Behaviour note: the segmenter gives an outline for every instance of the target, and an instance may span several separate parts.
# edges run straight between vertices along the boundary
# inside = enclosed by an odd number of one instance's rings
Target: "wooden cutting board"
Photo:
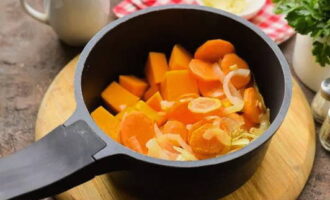
[[[308,103],[298,84],[294,80],[293,87],[293,96],[289,111],[284,122],[272,140],[268,150],[262,163],[252,178],[240,188],[231,194],[223,198],[223,200],[265,200],[292,200],[297,198],[306,183],[312,167],[315,153],[315,133],[314,124]],[[74,98],[73,83],[73,79],[78,57],[76,57],[59,73],[50,86],[44,97],[39,110],[36,125],[36,139],[38,140],[54,128],[65,121],[73,112],[76,106]],[[135,199],[116,189],[112,183],[111,173],[96,177],[92,180],[56,196],[60,200],[128,200]]]

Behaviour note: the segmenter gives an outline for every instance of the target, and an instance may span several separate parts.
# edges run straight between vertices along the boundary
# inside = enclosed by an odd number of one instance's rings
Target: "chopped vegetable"
[[[118,142],[120,141],[119,134],[119,125],[120,121],[116,118],[103,107],[101,106],[100,106],[92,112],[91,115],[96,124],[100,127],[100,129],[110,136],[113,139]]]
[[[231,145],[231,139],[229,135],[224,131],[218,128],[216,128],[211,124],[204,124],[204,125],[195,130],[192,134],[190,138],[190,145],[193,151],[202,154],[217,154],[221,153]]]
[[[148,80],[150,85],[154,85],[162,82],[165,76],[165,74],[168,68],[168,66],[165,54],[163,53],[154,52],[150,52],[148,58],[146,65],[146,74],[147,80]]]
[[[219,80],[215,81],[206,81],[198,80],[198,87],[201,94],[206,97],[221,98],[225,97],[225,95],[223,91],[223,87],[221,82]]]
[[[261,114],[262,114],[264,109],[263,107],[263,103],[260,96],[255,88],[251,87],[249,88],[247,88],[244,92],[244,105],[243,112],[245,117],[249,120],[254,123],[260,123],[261,118]]]
[[[120,134],[121,142],[126,146],[138,152],[145,154],[148,152],[146,145],[147,142],[151,139],[155,137],[154,126],[154,125],[153,121],[144,114],[141,112],[134,111],[125,115],[122,120],[120,126]]]
[[[210,113],[214,111],[219,110],[221,106],[221,102],[219,99],[206,97],[199,97],[189,102],[188,107],[189,110],[194,113],[200,113],[205,114]]]
[[[215,39],[213,40],[209,40],[202,45],[196,50],[195,54],[195,58],[210,62],[217,62],[220,60],[219,59],[223,58],[225,54],[232,53],[235,51],[234,47],[230,42],[223,40],[219,39]]]
[[[151,85],[148,89],[144,94],[143,99],[146,100],[147,100],[152,96],[159,91],[159,85],[157,84],[155,85]]]
[[[141,98],[146,90],[148,86],[148,84],[143,80],[135,76],[129,75],[120,75],[119,78],[119,84],[130,92],[136,96]]]
[[[161,101],[163,100],[162,97],[159,92],[157,92],[149,98],[146,103],[148,104],[146,105],[148,105],[156,111],[158,111],[158,112],[162,110],[161,105]]]
[[[226,54],[220,63],[222,71],[226,74],[227,74],[232,71],[239,69],[249,69],[249,67],[247,63],[236,54],[234,53],[229,53],[231,54]],[[238,89],[242,88],[247,85],[250,81],[251,77],[250,75],[245,76],[235,75],[237,76],[233,77],[231,81],[234,86]]]
[[[192,59],[189,65],[189,68],[193,75],[197,78],[203,81],[215,81],[219,80],[218,76],[215,72],[213,68],[218,66],[214,66],[213,63],[206,62],[202,60],[194,59]]]
[[[249,67],[245,61],[234,53],[234,48],[232,44],[224,40],[209,40],[196,50],[194,59],[181,45],[174,45],[170,60],[170,70],[168,71],[166,56],[162,53],[150,52],[146,66],[145,73],[148,83],[132,75],[119,75],[119,84],[113,81],[101,94],[103,100],[112,110],[115,117],[101,106],[91,113],[92,117],[97,125],[107,134],[114,139],[132,150],[155,158],[180,161],[189,161],[212,158],[239,150],[258,138],[269,126],[269,111],[265,106],[263,99],[257,88],[252,81]]]
[[[164,99],[170,101],[175,100],[181,96],[187,93],[193,93],[198,94],[198,89],[196,80],[193,77],[188,70],[174,70],[172,71],[168,71],[166,74],[165,79],[161,84],[161,93]]]
[[[170,120],[166,122],[163,127],[163,133],[168,133],[177,134],[181,136],[184,141],[187,141],[188,137],[188,130],[186,128],[185,124],[182,123],[182,122],[174,120]]]
[[[177,45],[174,45],[170,58],[169,64],[170,70],[177,70],[184,69],[188,69],[188,67],[189,63],[192,58],[192,57],[188,51],[184,49],[181,45],[175,44]]]
[[[101,94],[102,98],[106,104],[108,106],[112,109],[117,112],[121,111],[130,106],[134,105],[139,99],[139,98],[131,93],[127,90],[121,86],[116,82],[112,82]]]

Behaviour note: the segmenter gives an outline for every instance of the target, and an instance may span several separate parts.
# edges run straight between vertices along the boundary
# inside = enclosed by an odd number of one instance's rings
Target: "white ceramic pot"
[[[322,67],[317,63],[315,58],[312,54],[312,44],[313,42],[311,37],[303,35],[298,34],[296,40],[293,57],[293,67],[296,73],[299,78],[305,85],[311,89],[316,92],[320,87],[322,81],[330,76],[330,66],[328,65]]]

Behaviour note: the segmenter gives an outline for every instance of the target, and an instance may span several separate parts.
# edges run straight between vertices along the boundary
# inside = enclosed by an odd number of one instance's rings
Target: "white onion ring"
[[[243,100],[238,90],[233,86],[232,87],[231,81],[232,77],[237,76],[237,75],[245,77],[250,75],[250,70],[248,69],[238,69],[230,72],[226,75],[223,82],[223,86],[224,92],[229,101],[235,106],[243,104]]]

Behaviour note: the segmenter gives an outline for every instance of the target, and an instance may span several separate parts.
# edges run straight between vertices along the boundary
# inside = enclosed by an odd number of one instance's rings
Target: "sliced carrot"
[[[119,120],[116,118],[103,107],[101,106],[100,106],[92,112],[91,115],[96,124],[99,126],[102,131],[103,131],[113,139],[118,142],[120,142],[119,133]]]
[[[263,106],[262,101],[260,95],[256,89],[252,87],[249,87],[251,88],[247,88],[244,92],[244,96],[243,98],[244,102],[244,106],[243,111],[245,117],[249,120],[254,123],[260,123],[260,117],[263,112]]]
[[[190,145],[193,151],[200,154],[218,154],[222,152],[226,147],[230,146],[231,142],[231,138],[226,132],[214,127],[213,124],[207,123],[202,126],[194,131],[191,136],[190,139]],[[214,136],[210,138],[206,138],[204,134],[213,134]]]
[[[193,76],[192,76],[188,70],[173,70],[167,72],[164,80],[161,84],[161,91],[162,97],[166,100],[172,101],[177,99],[181,96],[188,93],[192,93],[199,94],[198,90],[197,83]]]
[[[256,127],[257,124],[252,122],[244,116],[243,115],[244,121],[244,126],[243,124],[242,128],[248,131],[253,127]]]
[[[167,118],[170,120],[176,120],[184,123],[185,124],[191,124],[201,120],[202,117],[191,112],[188,108],[188,101],[183,101],[185,102],[178,102],[173,105],[168,111],[167,114]]]
[[[204,96],[207,97],[221,98],[225,97],[223,90],[223,89],[222,85],[220,81],[206,81],[198,80],[198,85],[200,93]]]
[[[120,134],[121,142],[126,146],[136,151],[143,151],[140,153],[146,154],[147,152],[146,143],[155,136],[154,128],[154,124],[153,121],[144,114],[140,112],[135,112],[137,111],[126,114],[121,122],[120,129]]]
[[[225,40],[217,39],[213,39],[215,40],[209,40],[202,45],[196,50],[195,54],[195,58],[198,59],[204,60],[210,62],[218,62],[225,54],[232,53],[235,51],[234,46],[229,42]]]
[[[226,54],[220,63],[221,68],[225,74],[227,74],[231,71],[238,69],[249,69],[249,67],[247,63],[235,53],[229,53],[231,54]],[[250,82],[251,77],[250,75],[245,77],[237,76],[233,77],[231,80],[232,84],[237,88],[241,88],[245,86]]]
[[[148,105],[156,111],[158,111],[158,112],[162,110],[161,107],[161,101],[163,100],[162,97],[159,92],[157,92],[149,98],[146,103],[148,104],[146,105]]]
[[[148,84],[143,80],[135,76],[131,75],[120,75],[119,78],[119,84],[126,89],[136,96],[141,97],[142,97],[148,86]]]
[[[130,92],[124,88],[116,82],[112,82],[101,94],[102,98],[107,105],[108,106],[112,109],[117,112],[119,112],[123,110],[127,107],[131,106],[136,103],[139,99],[138,97],[134,95]]]
[[[163,53],[154,52],[150,52],[148,58],[146,65],[146,74],[145,72],[148,81],[150,85],[154,85],[160,83],[164,78],[166,72],[168,68],[168,66],[165,54]]]
[[[186,141],[187,141],[188,134],[188,130],[186,128],[185,124],[182,123],[182,122],[174,120],[170,120],[166,122],[163,127],[163,133],[168,133],[179,134],[185,142]]]
[[[143,99],[146,101],[157,92],[159,91],[159,85],[157,84],[153,85],[152,84],[144,94]]]
[[[229,122],[225,120],[222,120],[221,126],[220,126],[222,129],[227,131],[230,132],[230,130],[234,128],[236,124],[240,124],[242,125],[236,128],[238,128],[242,127],[245,123],[243,116],[236,113],[231,113],[231,114],[224,116],[227,118],[232,119]]]
[[[203,60],[196,59],[192,59],[190,63],[189,64],[189,68],[193,75],[200,80],[207,81],[215,81],[219,80],[219,76],[216,74],[214,69],[213,68],[213,63],[203,61]]]
[[[169,64],[170,70],[188,69],[188,67],[189,63],[192,58],[192,57],[188,51],[184,49],[181,45],[175,44],[177,45],[174,45],[170,58]]]
[[[221,105],[221,101],[219,99],[207,97],[199,97],[189,102],[188,107],[189,110],[194,113],[207,114],[208,114],[215,111],[220,109]]]

